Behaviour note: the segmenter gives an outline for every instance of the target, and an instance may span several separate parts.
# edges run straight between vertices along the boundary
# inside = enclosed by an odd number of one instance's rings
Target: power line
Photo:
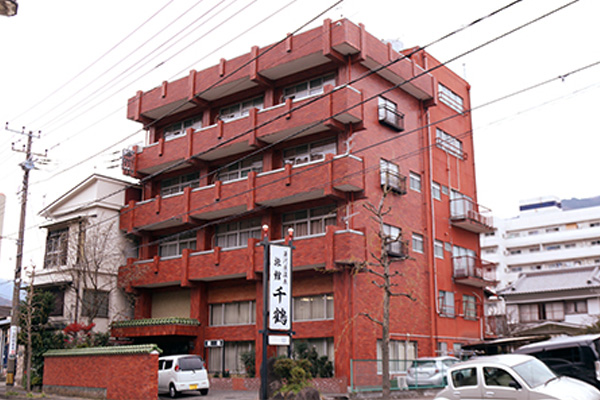
[[[477,47],[480,48],[482,46]],[[421,127],[420,129],[422,129]],[[453,60],[454,60],[454,59],[453,58]]]

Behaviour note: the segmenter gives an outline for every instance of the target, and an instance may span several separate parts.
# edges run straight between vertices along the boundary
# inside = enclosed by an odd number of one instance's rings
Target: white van
[[[200,394],[204,395],[208,394],[209,388],[209,383],[207,371],[202,358],[196,355],[172,355],[159,358],[158,383],[158,393],[168,393],[171,398],[177,397],[178,393],[184,391],[199,390]]]

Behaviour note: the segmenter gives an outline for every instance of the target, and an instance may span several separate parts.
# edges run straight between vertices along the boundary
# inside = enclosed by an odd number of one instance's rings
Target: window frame
[[[189,231],[177,234],[161,237],[158,247],[158,253],[160,258],[178,257],[182,254],[183,249],[189,248],[191,250],[196,250],[197,242],[196,231]]]
[[[247,247],[249,238],[261,239],[261,222],[260,218],[250,218],[218,225],[215,228],[215,235],[214,246],[223,249],[230,249]],[[229,238],[227,237],[235,235],[235,245],[228,245]],[[227,241],[227,243],[223,243],[223,239]]]
[[[299,210],[282,214],[282,237],[285,237],[289,228],[294,228],[294,239],[298,238],[316,236],[325,234],[327,225],[337,226],[337,209],[335,205],[325,205],[327,206],[314,207],[312,208]],[[320,228],[318,232],[313,232],[313,223],[320,223]],[[306,235],[299,227],[306,224]],[[306,217],[298,217],[302,213],[306,213]],[[317,214],[319,210],[323,210],[326,212]],[[286,217],[294,218],[286,221]]]
[[[411,171],[409,174],[409,181],[410,181],[409,185],[411,190],[421,193],[422,189],[422,182],[421,175],[417,173]]]
[[[179,137],[185,136],[186,132],[188,128],[192,128],[195,130],[202,128],[202,115],[182,120],[166,126],[163,129],[163,137],[165,141],[173,140]]]
[[[56,229],[49,229],[47,234],[44,261],[44,269],[49,268],[54,268],[67,265],[68,258],[69,238],[69,226]]]
[[[463,318],[471,320],[477,320],[477,305],[475,296],[464,294],[462,295],[463,302]]]
[[[252,98],[236,103],[220,108],[219,113],[217,119],[226,122],[245,117],[249,114],[250,109],[255,108],[259,110],[264,109],[264,97],[263,95]]]
[[[439,82],[438,83],[438,98],[441,102],[449,107],[455,111],[459,113],[464,113],[464,99],[459,95],[446,86]]]
[[[412,243],[411,247],[413,252],[424,254],[424,236],[418,233],[413,232],[411,237],[412,239],[411,243]]]
[[[439,290],[439,295],[438,299],[439,309],[440,316],[450,318],[455,318],[456,314],[455,295],[452,291]]]
[[[302,81],[284,88],[282,91],[282,102],[285,102],[289,98],[296,101],[324,93],[325,86],[329,85],[336,86],[336,73],[330,73],[314,78]],[[305,88],[299,90],[303,85]]]
[[[245,300],[243,301],[238,301],[218,303],[213,303],[209,304],[209,311],[208,326],[214,327],[229,326],[254,325],[256,324],[256,300]],[[238,314],[237,318],[232,322],[227,322],[227,318],[226,314],[228,306],[236,305]],[[241,308],[245,306],[248,308],[248,320],[243,322],[242,317]]]
[[[90,317],[90,311],[94,311],[93,308],[97,308],[95,318],[109,318],[110,293],[109,291],[97,290],[86,288],[85,287],[83,295],[81,311],[81,316],[86,317]]]
[[[222,182],[228,182],[240,179],[245,179],[251,171],[258,173],[263,172],[263,159],[261,155],[257,155],[234,163],[228,166],[226,170],[221,166],[216,172],[214,180]]]
[[[382,96],[378,96],[378,119],[380,123],[392,128],[397,131],[404,131],[404,114],[398,111],[398,105],[394,101]]]
[[[297,296],[292,298],[292,316],[293,322],[319,321],[328,320],[333,320],[335,316],[334,303],[334,293],[325,293],[327,294],[322,294],[302,296]],[[306,301],[311,303],[309,307],[310,316],[306,318],[299,318],[300,310],[299,302]],[[315,301],[322,300],[322,317],[315,316],[314,313],[315,302]]]
[[[337,142],[336,138],[329,138],[327,139],[319,140],[287,148],[282,150],[282,159],[284,164],[299,165],[304,165],[313,162],[323,161],[327,154],[337,155]]]
[[[436,128],[436,147],[437,147],[454,156],[460,159],[464,159],[464,149],[463,142],[459,139],[452,135],[439,128]]]
[[[164,179],[160,181],[160,193],[161,197],[164,197],[178,194],[183,192],[186,187],[194,188],[198,188],[200,183],[200,177],[199,172],[192,172],[190,173],[176,176],[169,178]]]

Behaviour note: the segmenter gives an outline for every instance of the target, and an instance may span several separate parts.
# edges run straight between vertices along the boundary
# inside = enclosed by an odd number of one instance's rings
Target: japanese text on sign
[[[291,330],[291,280],[292,276],[291,271],[291,248],[287,246],[271,245],[270,248],[269,270],[269,329],[278,330]]]

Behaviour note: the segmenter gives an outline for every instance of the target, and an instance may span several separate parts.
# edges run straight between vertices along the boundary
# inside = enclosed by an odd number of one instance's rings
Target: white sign
[[[286,335],[285,336],[279,335],[269,335],[268,338],[268,345],[273,346],[279,346],[277,345],[284,346],[289,346],[290,344],[290,337]]]
[[[292,277],[291,266],[291,249],[289,246],[277,245],[270,245],[269,274],[269,329],[276,330],[291,330],[291,281]]]
[[[18,327],[16,326],[10,326],[9,346],[8,350],[10,350],[8,354],[10,358],[16,358],[17,348],[17,341]]]
[[[215,340],[205,340],[205,347],[223,347],[224,343],[224,340],[222,339],[217,339]]]

